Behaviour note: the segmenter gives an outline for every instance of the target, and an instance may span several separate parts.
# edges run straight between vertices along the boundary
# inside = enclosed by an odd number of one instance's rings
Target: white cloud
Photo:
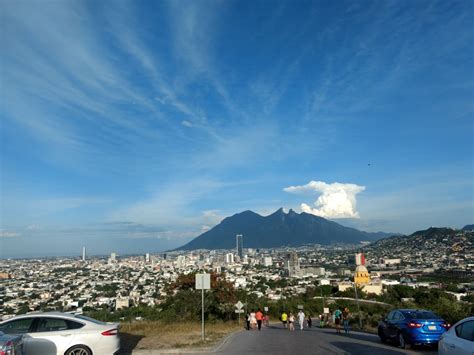
[[[308,184],[299,186],[290,186],[283,189],[285,192],[294,193],[316,193],[320,195],[314,203],[315,209],[304,202],[300,205],[301,211],[326,218],[360,218],[359,214],[356,209],[356,195],[365,190],[365,187],[354,184],[332,183],[331,185],[321,181],[310,181]]]
[[[184,120],[180,123],[184,126],[189,127],[193,127],[193,125],[190,121],[186,120]]]
[[[127,239],[153,239],[170,241],[174,241],[177,239],[188,239],[197,236],[198,232],[193,230],[181,231],[174,231],[167,230],[165,231],[151,233],[149,232],[132,232],[127,234]]]
[[[20,234],[16,232],[8,231],[4,231],[0,230],[0,238],[12,238],[20,236]]]
[[[119,208],[110,214],[110,221],[132,221],[138,223],[152,224],[167,228],[172,225],[181,227],[186,226],[195,226],[203,223],[210,224],[208,215],[204,214],[198,218],[194,217],[193,212],[189,212],[193,204],[198,202],[209,193],[212,193],[226,186],[226,183],[221,182],[211,179],[198,178],[185,181],[176,181],[162,186],[155,191],[147,198]]]
[[[203,233],[206,232],[212,228],[212,227],[207,225],[203,225],[201,228],[201,232]]]
[[[220,223],[223,219],[224,217],[220,215],[218,210],[207,210],[202,212],[202,216],[203,218],[206,222],[206,224],[212,225],[216,225]]]

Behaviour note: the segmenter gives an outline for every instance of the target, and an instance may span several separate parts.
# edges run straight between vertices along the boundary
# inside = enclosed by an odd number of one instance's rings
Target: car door
[[[390,322],[390,336],[391,338],[395,338],[398,337],[399,327],[400,329],[400,324],[399,324],[402,319],[404,319],[403,315],[399,311],[395,311]]]
[[[74,336],[73,332],[69,328],[67,320],[57,317],[39,317],[35,324],[33,332],[30,333],[26,345],[26,355],[62,355],[69,347]]]
[[[467,321],[455,327],[455,332],[456,336],[455,340],[450,345],[450,349],[454,351],[459,355],[470,354],[474,354],[474,321]]]
[[[394,311],[391,311],[384,320],[384,325],[385,325],[383,330],[386,337],[389,338],[391,337],[391,324],[393,319]]]
[[[0,325],[0,331],[1,331],[6,334],[26,334],[31,331],[34,318],[30,317],[26,318],[16,319],[9,321],[8,321]]]
[[[398,336],[399,331],[400,331],[404,328],[405,328],[406,319],[402,312],[398,311],[397,311],[394,316],[394,325],[395,323],[394,332],[394,336]]]

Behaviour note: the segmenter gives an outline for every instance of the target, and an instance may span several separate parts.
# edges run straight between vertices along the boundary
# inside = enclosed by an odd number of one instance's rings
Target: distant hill
[[[474,251],[474,232],[471,230],[460,230],[448,228],[436,228],[432,227],[425,230],[418,231],[410,235],[393,236],[389,238],[381,239],[363,248],[366,251],[390,251],[390,255],[401,255],[404,253],[409,253],[413,254],[418,251],[447,251],[445,250],[459,251],[463,250],[465,252],[470,253]]]
[[[372,241],[392,235],[384,232],[373,233],[363,232],[356,229],[343,226],[335,222],[307,213],[298,214],[291,209],[287,214],[281,208],[272,214],[265,217],[251,211],[245,211],[226,218],[219,224],[210,230],[200,235],[187,244],[175,250],[216,249],[228,249],[235,248],[236,243],[235,238],[236,234],[243,234],[244,248],[269,248],[285,246],[295,247],[310,244],[330,245],[335,244],[356,244],[362,241]]]
[[[473,231],[474,229],[474,224],[469,224],[471,225],[467,225],[462,228],[463,231]]]

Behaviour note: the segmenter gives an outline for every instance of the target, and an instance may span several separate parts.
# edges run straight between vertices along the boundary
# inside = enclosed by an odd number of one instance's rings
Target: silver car
[[[23,351],[24,355],[111,355],[117,353],[120,347],[119,332],[119,324],[113,323],[106,323],[80,315],[56,312],[49,312],[43,313],[33,313],[17,316],[0,323],[0,331],[10,335],[14,334],[23,336]]]
[[[474,355],[474,317],[468,317],[456,323],[446,332],[442,336],[439,342],[438,347],[439,354],[444,355]]]

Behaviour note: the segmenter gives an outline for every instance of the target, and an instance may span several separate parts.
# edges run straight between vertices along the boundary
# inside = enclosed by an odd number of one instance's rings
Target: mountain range
[[[431,227],[425,230],[418,231],[410,235],[399,235],[379,240],[363,248],[365,252],[370,251],[379,251],[385,254],[389,251],[391,255],[415,254],[421,252],[431,254],[431,258],[438,253],[444,254],[448,251],[456,252],[463,251],[464,254],[470,256],[474,251],[474,230],[468,226],[461,229],[443,228]]]
[[[295,247],[310,244],[330,245],[335,244],[357,244],[363,241],[373,241],[390,236],[395,234],[382,232],[372,233],[365,232],[352,228],[343,226],[327,219],[303,212],[299,214],[292,210],[287,213],[281,208],[268,216],[263,216],[248,210],[226,218],[213,228],[200,235],[185,245],[175,250],[218,249],[227,249],[236,248],[236,234],[242,234],[244,248],[270,248],[286,246]]]

